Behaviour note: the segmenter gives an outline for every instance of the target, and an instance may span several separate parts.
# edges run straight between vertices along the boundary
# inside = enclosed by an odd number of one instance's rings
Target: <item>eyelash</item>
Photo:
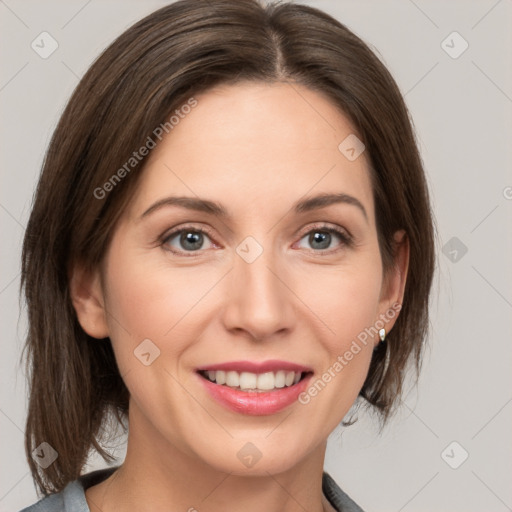
[[[327,256],[338,252],[344,248],[351,248],[354,244],[354,239],[346,230],[328,225],[324,223],[319,223],[308,227],[308,230],[302,233],[299,240],[300,241],[306,236],[316,232],[327,233],[336,235],[339,238],[340,242],[339,246],[333,249],[319,250],[309,249],[309,251],[314,253],[319,256]]]
[[[309,252],[313,252],[320,256],[329,255],[339,251],[344,247],[351,248],[354,244],[353,237],[346,231],[324,224],[317,224],[309,227],[308,231],[304,232],[299,238],[299,242],[306,236],[315,232],[327,233],[336,235],[340,240],[340,247],[334,249],[320,250],[310,249]],[[214,245],[216,245],[215,239],[210,231],[204,228],[200,228],[192,226],[185,226],[165,234],[161,238],[160,244],[166,250],[176,255],[187,257],[194,257],[205,250],[191,251],[179,251],[169,248],[168,244],[170,240],[185,232],[199,233],[208,236]]]
[[[171,248],[167,245],[170,240],[175,237],[185,232],[200,233],[207,236],[214,241],[213,235],[207,229],[203,228],[199,228],[192,226],[185,226],[163,235],[161,243],[164,249],[176,255],[187,257],[194,257],[203,250],[195,251],[177,251]]]

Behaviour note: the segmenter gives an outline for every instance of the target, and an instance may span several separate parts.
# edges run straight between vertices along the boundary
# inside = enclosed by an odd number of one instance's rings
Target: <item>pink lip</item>
[[[298,401],[298,396],[307,389],[312,377],[312,373],[307,374],[301,381],[291,386],[273,390],[268,392],[243,391],[214,383],[197,373],[198,377],[208,393],[219,403],[225,407],[235,412],[250,415],[258,416],[274,414],[284,409],[290,405]]]
[[[261,362],[241,361],[235,361],[209,365],[197,368],[197,371],[213,371],[217,370],[226,371],[249,372],[257,374],[269,372],[276,372],[280,370],[300,372],[303,373],[312,372],[312,369],[301,365],[285,361],[273,360],[270,360]]]

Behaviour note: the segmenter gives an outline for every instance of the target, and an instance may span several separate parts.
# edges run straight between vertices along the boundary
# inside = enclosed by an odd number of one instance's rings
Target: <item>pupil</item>
[[[321,232],[315,232],[314,234],[310,235],[310,243],[314,248],[321,249],[329,248],[331,236],[329,233]],[[314,243],[320,244],[315,247]]]
[[[192,232],[188,232],[182,234],[180,238],[180,242],[184,248],[191,250],[195,250],[199,249],[202,245],[203,237],[202,233]]]

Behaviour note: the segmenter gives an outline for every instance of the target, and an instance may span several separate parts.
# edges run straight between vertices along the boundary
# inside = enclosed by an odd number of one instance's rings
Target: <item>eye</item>
[[[183,228],[172,232],[163,238],[163,245],[169,248],[170,251],[176,253],[184,253],[197,252],[201,250],[205,250],[215,246],[211,240],[209,235],[205,230],[196,228]]]
[[[329,226],[321,226],[310,230],[303,236],[299,242],[299,244],[304,241],[309,244],[309,248],[315,251],[328,252],[332,252],[331,249],[336,250],[336,247],[345,246],[350,246],[352,242],[350,235],[343,231]]]

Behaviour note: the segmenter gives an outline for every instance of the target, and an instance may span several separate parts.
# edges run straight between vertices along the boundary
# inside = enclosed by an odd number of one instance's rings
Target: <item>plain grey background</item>
[[[379,437],[373,418],[363,414],[355,426],[336,430],[330,438],[325,467],[347,493],[367,511],[512,511],[512,435],[511,337],[512,331],[512,177],[511,168],[512,114],[512,0],[444,1],[409,0],[361,1],[312,0],[303,2],[329,12],[374,47],[399,84],[414,120],[430,186],[439,231],[438,268],[432,300],[432,332],[419,386],[405,396],[401,411]],[[18,304],[20,247],[45,149],[61,112],[78,80],[102,49],[137,19],[170,2],[75,0],[65,2],[0,0],[2,59],[0,80],[1,132],[1,168],[0,223],[2,228],[0,294],[2,333],[0,425],[1,439],[0,511],[15,511],[37,500],[23,450],[23,432],[26,410],[26,382],[19,361],[27,321]],[[59,47],[45,59],[30,46],[45,38],[45,51],[51,50],[51,40],[41,32],[48,32]],[[92,460],[89,467],[100,467],[102,461]]]

